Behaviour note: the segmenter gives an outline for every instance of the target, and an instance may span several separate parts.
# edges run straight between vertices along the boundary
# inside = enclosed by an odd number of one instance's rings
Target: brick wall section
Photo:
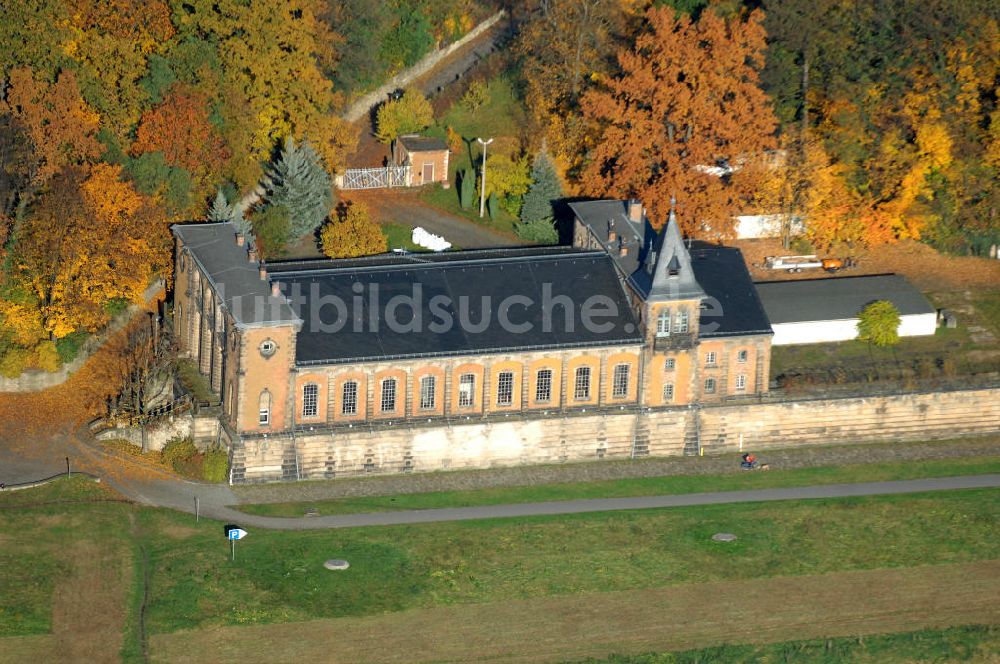
[[[406,472],[630,458],[637,438],[647,441],[650,456],[682,455],[693,418],[698,416],[704,453],[738,453],[741,436],[745,450],[824,444],[948,438],[1000,431],[1000,388],[951,392],[750,404],[657,409],[645,412],[608,410],[528,419],[513,415],[508,422],[495,415],[487,422],[417,425],[404,421],[371,429],[365,424],[352,429],[342,428],[243,440],[236,443],[234,476],[249,482],[288,479],[288,459],[297,460],[299,477],[312,479]]]

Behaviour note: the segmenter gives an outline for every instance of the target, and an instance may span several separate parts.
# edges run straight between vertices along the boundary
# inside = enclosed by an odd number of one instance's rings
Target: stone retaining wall
[[[674,456],[701,451],[710,454],[821,444],[948,438],[1000,431],[1000,388],[948,392],[678,408],[633,412],[608,411],[537,419],[515,419],[463,424],[371,428],[364,426],[240,440],[233,446],[233,482],[332,478],[337,477],[609,459],[625,459],[635,456]]]

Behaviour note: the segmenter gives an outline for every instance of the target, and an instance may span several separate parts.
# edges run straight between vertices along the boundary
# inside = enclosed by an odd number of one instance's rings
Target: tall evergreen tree
[[[534,161],[531,174],[532,183],[523,198],[520,219],[525,224],[538,221],[551,219],[554,215],[552,203],[563,196],[562,186],[554,167],[546,154],[541,151]]]
[[[323,167],[318,155],[307,142],[298,147],[290,135],[285,141],[280,157],[268,177],[268,204],[285,206],[290,216],[290,233],[295,238],[302,237],[321,225],[330,212],[333,200],[331,178]]]
[[[227,222],[232,220],[233,214],[233,209],[229,204],[223,191],[219,189],[215,198],[209,209],[207,216],[207,221],[212,222]]]

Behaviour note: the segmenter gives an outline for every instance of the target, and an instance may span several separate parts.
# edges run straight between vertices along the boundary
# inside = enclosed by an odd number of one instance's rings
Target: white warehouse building
[[[900,275],[883,275],[767,282],[760,282],[755,285],[774,332],[772,342],[773,346],[845,341],[856,338],[860,311],[872,301],[885,300],[892,302],[900,313],[901,320],[898,332],[901,337],[931,335],[935,334],[937,323],[937,311],[923,295]]]

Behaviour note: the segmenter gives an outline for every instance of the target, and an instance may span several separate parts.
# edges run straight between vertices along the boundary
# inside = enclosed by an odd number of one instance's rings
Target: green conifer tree
[[[207,221],[212,222],[228,222],[232,220],[233,210],[229,204],[223,191],[219,189],[215,198],[209,209],[207,216]]]
[[[554,217],[552,203],[556,200],[562,198],[563,194],[561,183],[555,169],[546,154],[542,152],[535,158],[531,174],[532,183],[524,196],[520,213],[520,221],[526,224],[543,220],[550,220]]]
[[[286,207],[290,218],[290,233],[293,238],[300,238],[311,232],[323,223],[331,209],[333,201],[331,178],[324,168],[318,155],[307,142],[298,147],[291,136],[286,139],[278,161],[269,174],[267,185],[269,205]]]

